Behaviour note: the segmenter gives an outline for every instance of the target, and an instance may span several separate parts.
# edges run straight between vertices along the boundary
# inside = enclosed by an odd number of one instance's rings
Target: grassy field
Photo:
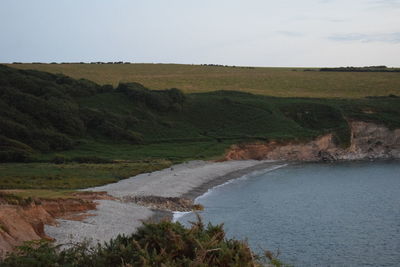
[[[162,169],[171,165],[171,161],[161,160],[156,161],[138,162],[127,162],[103,164],[79,164],[75,163],[63,164],[41,163],[6,163],[0,164],[0,189],[30,189],[29,191],[25,191],[19,192],[20,196],[22,192],[24,197],[31,196],[49,197],[55,195],[59,197],[61,191],[84,188],[103,185],[109,183],[116,182],[122,179],[136,175],[145,172],[150,172]],[[35,190],[31,189],[51,189],[59,191]],[[54,192],[58,192],[56,195]]]
[[[187,93],[205,92],[219,90],[231,90],[249,92],[255,94],[283,97],[352,98],[358,98],[368,96],[382,96],[391,94],[400,95],[400,73],[381,73],[371,72],[367,73],[355,72],[329,72],[309,71],[299,68],[249,68],[170,64],[11,64],[12,67],[23,69],[32,69],[55,73],[61,73],[76,78],[85,78],[100,84],[111,84],[115,86],[125,82],[138,82],[151,89],[178,88]]]
[[[5,198],[9,197],[13,198],[14,197],[21,200],[29,200],[29,198],[50,199],[62,199],[77,198],[74,190],[64,190],[50,189],[52,190],[46,189],[0,189],[0,197],[4,199]]]

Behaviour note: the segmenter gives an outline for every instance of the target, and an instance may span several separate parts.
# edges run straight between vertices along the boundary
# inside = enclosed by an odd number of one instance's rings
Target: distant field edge
[[[145,87],[155,90],[171,88],[178,88],[187,93],[197,93],[224,90],[244,92],[255,94],[280,97],[338,98],[361,98],[369,96],[377,96],[400,95],[400,74],[396,68],[372,68],[368,67],[358,68],[311,68],[289,67],[261,67],[217,65],[213,64],[201,65],[166,63],[110,63],[105,64],[77,63],[38,63],[34,64],[30,63],[4,64],[19,69],[30,69],[54,73],[61,73],[76,79],[87,79],[102,85],[109,84],[115,87],[120,83],[135,82],[142,83]]]

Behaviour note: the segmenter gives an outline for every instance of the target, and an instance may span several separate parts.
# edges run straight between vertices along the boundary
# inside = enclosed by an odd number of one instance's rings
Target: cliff
[[[327,134],[307,143],[298,143],[292,142],[284,143],[280,143],[273,141],[265,143],[251,143],[247,144],[233,145],[225,155],[224,160],[230,160],[259,159],[280,160],[309,161],[324,161],[347,160],[370,159],[379,159],[400,158],[400,129],[391,130],[384,126],[369,122],[355,121],[349,122],[351,130],[351,143],[349,147],[343,148],[337,145],[332,134]]]
[[[17,246],[21,245],[26,241],[45,239],[52,240],[44,233],[44,224],[52,225],[56,225],[56,218],[63,218],[73,220],[79,220],[91,215],[81,213],[97,208],[94,199],[111,199],[106,193],[102,192],[94,193],[90,192],[78,193],[74,198],[60,199],[35,200],[30,203],[20,204],[7,202],[4,198],[0,197],[0,258],[4,257],[7,252],[11,252]]]

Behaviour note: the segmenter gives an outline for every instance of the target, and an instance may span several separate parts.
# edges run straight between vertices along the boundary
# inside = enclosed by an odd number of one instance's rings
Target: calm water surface
[[[228,237],[247,239],[251,247],[259,253],[266,249],[281,252],[280,260],[295,266],[400,266],[400,162],[355,162],[357,163],[291,165],[268,172],[249,175],[213,189],[196,201],[206,207],[201,214],[205,221],[210,221],[215,224],[224,222]],[[183,223],[195,219],[192,213],[178,219]]]

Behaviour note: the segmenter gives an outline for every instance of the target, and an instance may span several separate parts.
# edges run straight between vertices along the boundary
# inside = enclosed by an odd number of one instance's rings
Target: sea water
[[[205,210],[200,214],[205,222],[216,224],[224,223],[228,238],[246,239],[256,253],[262,254],[265,249],[275,252],[280,252],[279,258],[285,263],[297,266],[400,266],[400,161],[390,162],[360,162],[325,164],[310,163],[306,164],[292,164],[287,166],[249,175],[217,187],[195,200],[204,206]],[[195,219],[194,214],[182,214],[178,220],[186,225]]]

